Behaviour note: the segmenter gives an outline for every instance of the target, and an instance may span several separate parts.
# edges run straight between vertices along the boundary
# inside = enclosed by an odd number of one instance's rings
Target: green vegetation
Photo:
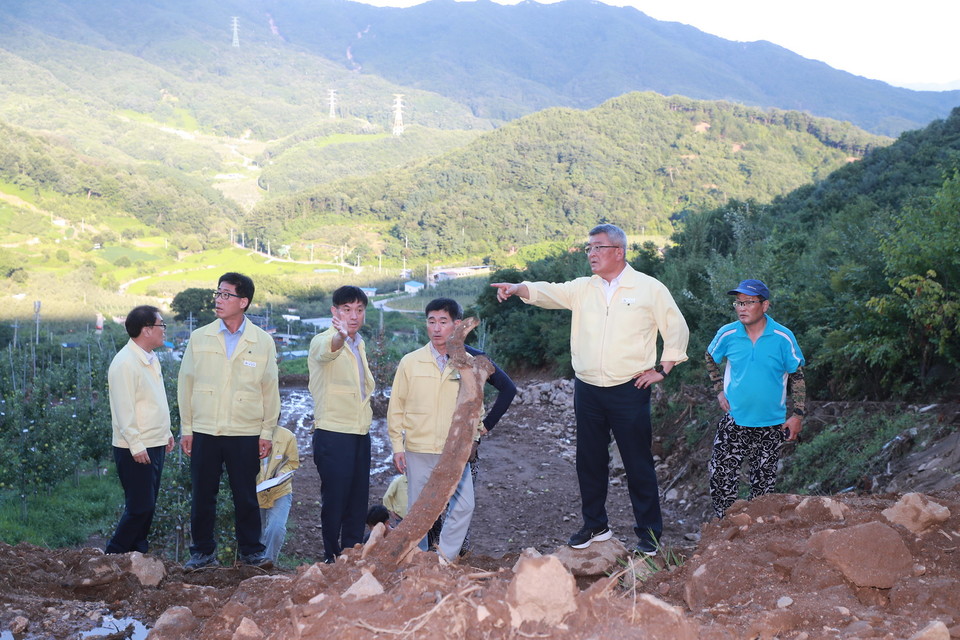
[[[662,259],[653,245],[644,245],[631,261],[635,267],[662,280],[673,293],[692,331],[688,353],[694,366],[679,368],[678,373],[703,380],[698,360],[718,327],[732,320],[725,291],[742,279],[754,276],[767,282],[773,294],[770,315],[793,330],[806,354],[808,391],[815,397],[905,398],[953,391],[960,362],[960,342],[957,337],[960,272],[960,216],[960,108],[948,120],[934,122],[925,130],[906,134],[889,147],[874,150],[861,161],[843,167],[816,184],[805,186],[769,204],[734,200],[721,207],[689,212]],[[566,345],[570,322],[563,312],[536,310],[511,301],[499,306],[490,292],[480,298],[479,309],[506,364],[570,370]],[[531,263],[524,272],[506,269],[491,276],[494,281],[544,280],[561,281],[589,273],[582,255],[560,251],[556,255]]]
[[[111,465],[104,476],[85,474],[76,481],[72,478],[62,482],[37,495],[30,500],[29,517],[24,519],[21,501],[12,491],[0,489],[0,540],[10,544],[22,542],[53,548],[82,545],[94,534],[112,535],[112,530],[119,518],[118,505],[122,505],[124,500],[123,492]]]
[[[889,461],[891,452],[888,446],[895,437],[920,425],[921,417],[910,412],[894,415],[860,412],[840,420],[818,433],[809,442],[802,442],[790,456],[778,481],[778,491],[789,493],[823,495],[859,488],[864,480],[884,472]]]
[[[301,249],[328,229],[334,220],[351,225],[381,224],[379,252],[393,261],[403,256],[453,257],[510,255],[525,245],[568,239],[601,220],[618,224],[631,233],[667,235],[673,232],[673,221],[701,208],[718,206],[732,198],[766,202],[818,179],[888,141],[843,124],[793,112],[768,112],[731,104],[635,93],[619,97],[587,112],[550,108],[479,137],[466,146],[420,164],[363,178],[346,179],[292,195],[261,202],[247,219],[247,232]]]

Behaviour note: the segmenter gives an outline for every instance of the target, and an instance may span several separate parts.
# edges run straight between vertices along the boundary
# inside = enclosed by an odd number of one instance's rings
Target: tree
[[[192,313],[197,325],[209,323],[215,318],[214,311],[214,303],[211,290],[202,288],[189,288],[182,291],[175,296],[171,304],[171,309],[175,312],[174,319],[178,321],[186,321]]]

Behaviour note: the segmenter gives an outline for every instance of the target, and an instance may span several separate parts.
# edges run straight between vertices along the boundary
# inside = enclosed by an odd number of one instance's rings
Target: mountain
[[[344,0],[286,0],[282,2],[248,2],[259,5],[287,41],[311,49],[336,62],[404,85],[437,92],[468,105],[477,116],[506,120],[551,106],[593,107],[610,98],[632,91],[651,91],[700,99],[720,99],[763,107],[806,111],[815,115],[849,121],[877,134],[890,135],[921,127],[960,104],[960,91],[911,91],[853,75],[800,56],[769,42],[732,42],[681,24],[655,20],[630,7],[615,7],[589,0],[567,0],[547,5],[529,1],[506,6],[486,0],[471,2],[435,0],[404,9],[371,6]]]
[[[796,112],[766,111],[734,104],[665,97],[650,93],[632,93],[609,101],[592,110],[550,109],[525,117],[475,139],[467,145],[421,163],[359,179],[340,180],[300,193],[263,202],[247,217],[247,233],[300,247],[319,241],[335,224],[356,230],[353,243],[360,243],[361,229],[378,229],[381,245],[363,250],[398,259],[402,253],[439,257],[498,253],[540,242],[566,239],[602,220],[619,224],[630,232],[670,235],[672,220],[698,208],[720,206],[730,198],[769,201],[803,185],[823,179],[832,171],[891,141],[841,123]]]
[[[284,135],[283,129],[327,113],[329,89],[338,89],[342,113],[391,126],[393,94],[404,94],[406,122],[434,128],[485,129],[491,120],[505,121],[552,106],[588,108],[633,90],[799,111],[851,122],[875,134],[890,135],[922,127],[960,103],[960,91],[912,91],[839,71],[767,42],[742,43],[725,40],[681,24],[657,21],[632,8],[581,0],[542,4],[529,1],[507,6],[488,1],[435,0],[407,8],[376,7],[346,0],[146,0],[8,0],[0,6],[0,61],[9,72],[41,79],[73,92],[97,91],[106,101],[164,113],[171,105],[160,102],[161,93],[192,112],[200,125],[237,136],[247,130],[264,138]],[[232,47],[232,18],[237,18],[239,47]],[[91,75],[91,61],[100,71]]]

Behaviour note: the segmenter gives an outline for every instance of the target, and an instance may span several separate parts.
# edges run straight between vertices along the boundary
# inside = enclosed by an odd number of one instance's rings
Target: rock
[[[200,623],[188,607],[180,606],[175,606],[166,610],[157,620],[149,635],[150,640],[180,640],[184,638],[193,637],[193,632]]]
[[[827,497],[807,497],[800,502],[795,509],[795,513],[804,519],[816,521],[843,521],[848,511],[848,507],[842,503]]]
[[[740,562],[734,562],[735,558],[727,556],[720,556],[703,562],[693,570],[684,585],[684,597],[688,607],[694,612],[711,606],[727,599],[736,597],[739,593],[748,592],[756,578],[755,568]]]
[[[525,558],[537,558],[542,557],[542,554],[533,547],[527,547],[521,552],[517,562],[513,565],[512,570],[513,573],[516,574],[520,565],[521,561]]]
[[[746,513],[738,513],[726,516],[722,521],[723,525],[739,527],[745,527],[750,525],[753,521],[750,515]]]
[[[783,609],[781,608],[786,608],[793,604],[793,599],[788,596],[784,596],[779,598],[777,602],[777,607]]]
[[[860,587],[872,587],[889,590],[901,577],[912,575],[913,560],[909,551],[898,533],[891,527],[879,522],[871,522],[838,530],[823,531],[813,538],[822,546],[823,556],[833,565],[850,581]]]
[[[763,613],[751,623],[746,637],[751,638],[770,639],[784,637],[796,637],[792,635],[788,636],[785,634],[802,626],[803,622],[801,615],[786,609],[778,609]]]
[[[540,558],[522,558],[518,564],[517,572],[507,589],[507,602],[510,607],[513,626],[517,628],[525,621],[541,622],[551,625],[556,625],[562,622],[563,618],[577,609],[576,598],[578,591],[573,577],[556,556],[547,556]]]
[[[361,577],[348,588],[341,596],[344,598],[352,597],[358,599],[363,599],[384,593],[384,589],[381,584],[368,570],[364,569]]]
[[[680,608],[672,606],[650,594],[638,594],[636,601],[636,619],[642,621],[642,634],[635,636],[650,640],[695,640],[700,637],[699,625],[688,619]],[[623,637],[635,637],[626,635]]]
[[[609,575],[623,568],[621,561],[628,553],[626,548],[616,537],[609,540],[601,542],[595,542],[585,549],[576,549],[566,546],[559,547],[551,555],[555,557],[575,576],[604,576]]]
[[[911,636],[909,640],[950,640],[950,632],[946,625],[942,622],[938,620],[930,623],[923,629]]]
[[[23,616],[16,616],[10,623],[9,628],[10,632],[15,635],[23,634],[29,628],[29,620]]]
[[[883,516],[891,523],[903,526],[916,534],[920,534],[931,526],[947,521],[951,515],[949,509],[931,500],[925,495],[918,493],[908,493],[903,495],[897,503],[891,507],[882,511]]]
[[[265,637],[263,633],[254,621],[249,618],[244,617],[234,633],[231,640],[263,640]]]
[[[128,555],[129,563],[129,571],[134,574],[142,585],[153,587],[157,587],[166,575],[166,571],[162,561],[154,557],[146,556],[139,552],[133,552]]]
[[[363,545],[361,556],[361,558],[365,558],[376,545],[386,537],[387,533],[387,529],[385,523],[377,523],[371,530],[368,539]]]

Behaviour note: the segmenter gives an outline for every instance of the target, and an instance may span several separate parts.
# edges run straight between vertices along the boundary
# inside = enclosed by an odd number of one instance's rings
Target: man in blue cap
[[[750,468],[751,498],[774,491],[780,447],[785,440],[795,441],[800,431],[805,404],[804,357],[792,332],[768,316],[770,291],[761,280],[747,279],[727,293],[736,297],[732,304],[739,320],[720,328],[707,349],[705,361],[720,407],[726,413],[718,424],[710,467],[710,492],[715,513],[720,519],[737,498],[740,469],[744,457],[748,457]],[[789,392],[792,402],[792,409],[788,418],[786,398]],[[726,365],[722,373],[719,366],[725,358]]]

